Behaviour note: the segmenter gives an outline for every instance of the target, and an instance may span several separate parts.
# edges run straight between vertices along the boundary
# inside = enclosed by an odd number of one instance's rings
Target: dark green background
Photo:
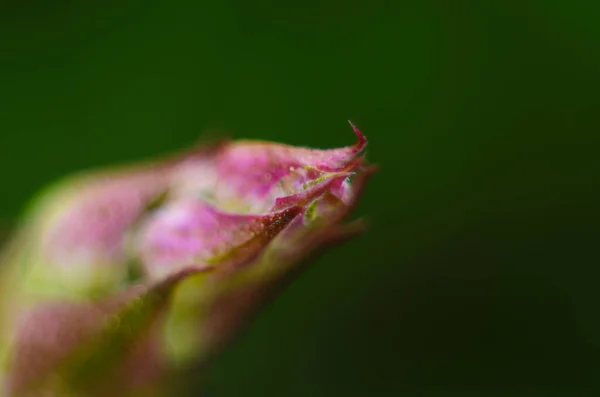
[[[10,225],[30,197],[43,185],[71,171],[153,156],[187,146],[205,132],[224,131],[235,137],[256,138],[317,147],[335,147],[355,141],[345,120],[354,120],[370,138],[369,158],[381,166],[359,211],[373,223],[371,233],[322,257],[259,317],[247,335],[216,362],[207,379],[209,396],[555,396],[600,395],[600,273],[598,253],[598,135],[600,124],[600,7],[597,1],[316,1],[45,1],[3,0],[0,15],[0,219]]]

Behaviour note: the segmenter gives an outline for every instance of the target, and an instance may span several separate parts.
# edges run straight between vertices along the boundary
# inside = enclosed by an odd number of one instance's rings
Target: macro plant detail
[[[0,262],[0,384],[3,395],[20,397],[37,396],[177,396],[177,377],[189,367],[205,364],[248,325],[254,314],[300,272],[306,260],[326,247],[352,238],[365,231],[362,221],[347,222],[374,170],[363,157],[367,142],[363,134],[351,123],[358,140],[355,145],[338,149],[318,150],[257,141],[226,141],[198,147],[168,158],[126,167],[83,173],[63,180],[40,195],[4,247]]]

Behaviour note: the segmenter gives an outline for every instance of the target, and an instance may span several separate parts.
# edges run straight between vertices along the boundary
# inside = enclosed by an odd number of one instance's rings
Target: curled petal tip
[[[367,139],[366,137],[354,123],[350,120],[348,120],[348,122],[359,140],[357,146],[363,149],[366,147],[367,143]]]

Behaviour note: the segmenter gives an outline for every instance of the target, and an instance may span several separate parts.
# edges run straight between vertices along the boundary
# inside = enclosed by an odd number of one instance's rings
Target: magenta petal
[[[35,387],[47,376],[56,371],[63,362],[79,348],[86,345],[95,334],[99,333],[105,323],[125,307],[127,303],[143,293],[142,288],[134,287],[122,294],[114,296],[102,302],[60,302],[42,303],[30,310],[26,311],[18,325],[18,334],[16,338],[11,365],[13,370],[9,379],[10,396],[29,395],[24,391]]]
[[[341,173],[327,174],[323,175],[322,177],[312,182],[312,186],[307,187],[306,189],[298,193],[288,196],[277,198],[271,211],[277,211],[294,206],[307,206],[312,201],[327,191],[334,191],[339,192],[338,194],[343,195],[343,184],[352,173]]]
[[[314,174],[345,172],[350,171],[358,166],[362,160],[357,157],[365,150],[367,142],[365,137],[357,128],[353,126],[355,132],[359,139],[358,143],[353,146],[339,149],[321,150],[293,147],[284,145],[258,142],[241,142],[232,144],[224,148],[222,152],[216,157],[216,172],[218,176],[218,183],[215,190],[216,202],[229,202],[235,200],[243,202],[256,212],[263,211],[273,205],[275,198],[298,193],[302,188],[289,183],[289,179],[301,182],[299,186],[318,177],[306,171],[312,169]]]
[[[151,216],[140,232],[138,242],[141,258],[147,272],[153,277],[160,277],[189,266],[202,267],[210,265],[214,260],[257,238],[264,244],[296,216],[301,212],[297,207],[288,208],[265,215],[239,215],[225,213],[206,203],[190,199],[176,201],[161,209]]]
[[[142,214],[151,201],[165,189],[165,181],[161,174],[144,172],[140,174],[105,176],[82,184],[81,191],[64,204],[64,208],[58,211],[54,222],[44,236],[44,248],[47,260],[52,264],[63,266],[108,265],[122,265],[125,258],[124,245],[125,233]]]

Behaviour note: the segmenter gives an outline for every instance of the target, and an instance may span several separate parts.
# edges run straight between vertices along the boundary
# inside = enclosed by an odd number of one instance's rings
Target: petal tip
[[[357,145],[357,147],[361,148],[361,152],[365,148],[368,142],[366,137],[354,123],[350,120],[348,120],[349,125],[350,125],[357,137],[359,141]]]

